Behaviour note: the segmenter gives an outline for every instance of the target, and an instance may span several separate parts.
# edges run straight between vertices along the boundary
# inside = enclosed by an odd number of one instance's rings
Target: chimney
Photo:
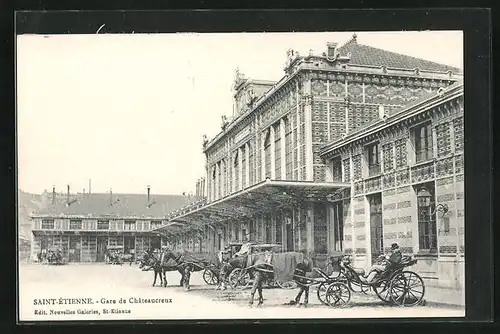
[[[69,205],[70,199],[70,186],[68,183],[67,188],[67,202]]]
[[[91,179],[89,179],[89,196],[91,193]]]
[[[379,118],[381,119],[385,119],[383,118],[387,115],[386,114],[385,110],[384,105],[379,105],[378,108],[379,114]]]
[[[55,202],[56,196],[55,186],[53,186],[52,197],[52,203],[54,206]]]
[[[110,206],[113,206],[112,192],[112,188],[110,188]]]
[[[336,48],[338,44],[339,43],[333,42],[328,42],[327,45],[327,58],[330,60],[334,60],[336,57]]]
[[[150,203],[150,185],[148,185],[147,188],[147,200],[149,206]]]

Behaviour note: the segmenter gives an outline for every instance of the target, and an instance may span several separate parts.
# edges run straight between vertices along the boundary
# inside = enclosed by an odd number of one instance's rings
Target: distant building
[[[166,215],[196,200],[196,197],[177,195],[151,195],[148,187],[148,194],[122,194],[84,193],[72,195],[69,192],[65,195],[45,193],[46,200],[51,201],[44,208],[32,213],[31,252],[31,258],[35,259],[37,254],[43,249],[48,249],[54,247],[60,248],[66,261],[73,262],[104,262],[106,249],[110,246],[122,246],[125,253],[137,254],[149,248],[160,248],[166,240],[156,233],[149,231],[166,223]]]
[[[170,223],[156,230],[165,234],[189,229],[203,231],[190,238],[183,234],[173,238],[172,244],[180,250],[187,243],[201,243],[197,249],[210,253],[216,252],[232,241],[254,241],[280,243],[285,251],[306,251],[320,264],[329,252],[338,251],[354,254],[356,265],[367,266],[394,241],[400,243],[404,252],[421,256],[421,272],[427,272],[429,277],[445,285],[455,284],[448,272],[463,272],[463,104],[462,75],[460,69],[359,44],[355,35],[346,44],[328,43],[324,53],[301,56],[293,50],[288,51],[284,77],[276,83],[253,80],[236,73],[234,88],[235,105],[232,119],[223,118],[221,132],[211,140],[205,138],[203,147],[206,155],[206,203],[201,202],[169,216]],[[448,210],[445,214],[429,212],[442,203],[448,203]]]

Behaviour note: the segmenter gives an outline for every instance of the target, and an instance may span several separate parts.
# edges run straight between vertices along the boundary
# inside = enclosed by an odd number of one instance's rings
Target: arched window
[[[292,130],[290,122],[290,121],[287,116],[284,120],[285,124],[285,161],[286,171],[285,175],[287,180],[291,180],[293,179],[293,175],[292,146]]]
[[[247,186],[248,181],[246,175],[246,153],[245,146],[242,146],[241,149],[241,171],[242,179],[241,181],[242,185],[242,189],[246,188]]]
[[[254,154],[252,145],[249,142],[247,147],[248,151],[248,156],[249,162],[248,160],[249,171],[248,176],[249,174],[248,186],[249,186],[255,183],[254,178],[254,173],[256,172],[254,168]]]
[[[235,191],[238,191],[239,189],[239,155],[237,150],[235,153],[233,164],[234,168],[233,167],[234,175],[234,187]]]
[[[270,130],[268,130],[268,131],[265,138],[264,145],[265,167],[264,165],[265,170],[265,174],[266,178],[271,178],[271,145]]]
[[[275,179],[280,180],[282,179],[281,162],[281,145],[282,147],[281,138],[280,124],[279,122],[273,126],[274,128],[274,139],[275,167]]]

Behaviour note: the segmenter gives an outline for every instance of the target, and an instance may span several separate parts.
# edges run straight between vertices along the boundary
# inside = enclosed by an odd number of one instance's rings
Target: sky
[[[326,51],[326,42],[338,42],[339,46],[350,39],[352,32],[328,32],[322,33],[129,34],[61,35],[20,35],[17,39],[17,112],[18,186],[21,190],[34,193],[50,191],[54,185],[57,191],[64,192],[69,183],[72,192],[88,191],[89,178],[94,192],[135,193],[145,193],[148,184],[154,194],[179,194],[183,192],[194,192],[196,180],[205,175],[205,157],[202,152],[202,135],[212,138],[220,132],[221,115],[231,116],[233,108],[232,91],[234,72],[237,66],[246,77],[278,81],[284,74],[283,69],[286,59],[286,50],[291,48],[305,55],[312,49],[316,55]],[[463,68],[463,38],[461,32],[442,31],[438,32],[358,32],[358,43],[375,47],[453,66]]]

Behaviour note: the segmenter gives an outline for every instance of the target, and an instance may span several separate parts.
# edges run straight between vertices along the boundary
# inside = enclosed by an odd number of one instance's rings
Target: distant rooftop
[[[44,204],[42,208],[32,213],[36,215],[52,215],[57,216],[61,215],[72,216],[99,217],[124,217],[147,218],[163,218],[168,214],[200,199],[194,196],[174,195],[162,195],[150,194],[149,203],[147,194],[120,194],[100,193],[70,194],[69,199],[70,205],[67,205],[67,194],[57,194],[53,205],[52,200],[53,195],[50,191],[43,194]]]
[[[350,59],[349,64],[358,65],[373,66],[404,69],[417,69],[431,71],[445,72],[450,71],[454,73],[462,73],[461,69],[451,66],[437,63],[430,61],[377,48],[370,46],[359,44],[357,40],[357,36],[353,34],[353,37],[345,44],[338,48],[338,51],[341,56],[346,56],[350,53]]]

